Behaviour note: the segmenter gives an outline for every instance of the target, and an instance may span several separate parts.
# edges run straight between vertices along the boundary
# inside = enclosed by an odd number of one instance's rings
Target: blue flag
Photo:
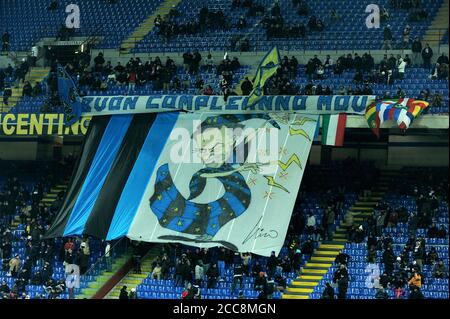
[[[59,66],[58,69],[58,93],[60,100],[64,107],[65,125],[69,126],[75,123],[80,119],[82,112],[82,108],[81,99],[77,91],[76,85],[73,80],[67,72],[63,67]]]

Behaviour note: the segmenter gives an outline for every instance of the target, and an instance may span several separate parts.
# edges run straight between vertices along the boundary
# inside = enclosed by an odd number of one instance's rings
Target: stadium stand
[[[250,43],[250,51],[266,51],[275,45],[284,50],[350,50],[356,47],[369,50],[381,49],[384,40],[383,35],[383,28],[377,29],[367,29],[364,22],[366,18],[365,9],[368,3],[342,0],[335,2],[330,6],[324,2],[312,1],[304,1],[309,9],[306,15],[300,15],[294,1],[278,1],[279,9],[283,24],[283,37],[276,39],[267,39],[265,30],[261,22],[263,15],[253,15],[244,0],[239,7],[233,6],[233,2],[213,1],[182,1],[176,8],[180,14],[172,18],[175,25],[184,25],[190,22],[199,22],[201,9],[206,7],[209,11],[216,12],[220,10],[225,18],[225,28],[205,27],[203,32],[196,34],[176,34],[166,41],[161,41],[158,29],[153,30],[144,40],[139,42],[133,52],[139,53],[148,52],[179,52],[185,49],[185,43],[202,51],[222,50],[224,47],[234,51],[231,42],[234,37],[247,39]],[[421,2],[422,9],[428,13],[427,19],[415,22],[408,22],[409,14],[404,8],[390,8],[388,0],[379,2],[380,8],[388,8],[390,15],[388,22],[392,29],[392,35],[395,47],[401,48],[403,30],[408,23],[412,26],[411,39],[415,37],[422,37],[441,6],[443,1]],[[299,25],[308,26],[307,34],[303,39],[299,36],[291,35],[286,31],[291,27]],[[314,15],[318,19],[322,20],[325,26],[322,31],[311,30],[308,25],[310,17]],[[249,1],[256,7],[273,8],[273,1]],[[241,16],[246,20],[246,27],[238,29],[237,24]],[[333,9],[336,14],[335,18],[331,18]],[[198,15],[192,16],[192,11]]]
[[[96,35],[104,38],[102,48],[117,48],[122,41],[127,37],[157,8],[161,1],[129,0],[120,0],[113,3],[101,0],[81,0],[76,3],[83,14],[79,29],[70,36],[89,36]],[[54,38],[60,36],[61,28],[67,16],[64,9],[73,2],[67,0],[59,1],[57,9],[48,11],[49,1],[45,0],[38,0],[31,3],[7,2],[0,8],[0,30],[8,30],[11,36],[10,51],[28,51],[33,44],[46,37]]]
[[[419,167],[385,168],[372,162],[347,160],[307,166],[284,245],[279,256],[263,257],[215,248],[207,250],[176,244],[153,245],[144,249],[135,242],[125,239],[109,244],[115,248],[105,255],[106,243],[93,237],[45,239],[44,235],[60,207],[76,160],[70,155],[62,161],[0,162],[0,299],[44,299],[94,298],[106,285],[110,291],[101,297],[112,299],[330,299],[415,299],[448,299],[449,240],[448,185],[448,167]],[[373,95],[380,99],[410,97],[431,102],[425,113],[439,115],[449,114],[448,50],[435,51],[432,59],[424,57],[425,44],[448,44],[448,0],[410,1],[411,9],[401,0],[380,0],[383,18],[380,28],[368,29],[365,24],[367,1],[335,0],[331,6],[326,1],[302,0],[195,0],[113,0],[77,0],[83,15],[80,29],[70,32],[62,26],[70,0],[60,0],[56,8],[48,8],[49,0],[37,0],[25,3],[4,1],[0,7],[0,35],[6,30],[10,35],[6,51],[4,39],[0,51],[25,52],[44,38],[70,39],[76,37],[100,36],[102,40],[94,47],[103,53],[95,56],[79,52],[65,68],[84,96],[183,94],[196,95],[249,95],[258,55],[253,64],[241,62],[241,53],[266,52],[276,45],[285,56],[276,75],[267,81],[264,93],[270,95]],[[0,114],[65,113],[57,96],[57,62],[56,57],[32,67],[27,60],[0,68]],[[65,282],[68,263],[81,267],[80,287],[69,292]],[[120,280],[111,286],[107,281],[131,262],[132,266]],[[314,50],[319,55],[299,63],[305,50]],[[370,54],[381,49],[386,56],[375,63]],[[209,58],[210,52],[231,52],[222,59]],[[367,51],[362,57],[354,51]],[[338,50],[349,52],[343,55]]]

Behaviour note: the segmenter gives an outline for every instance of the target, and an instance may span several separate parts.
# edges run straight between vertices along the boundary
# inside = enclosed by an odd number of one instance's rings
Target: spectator
[[[340,278],[337,282],[338,286],[338,299],[346,299],[346,296],[348,288],[349,280],[348,275],[346,276],[342,274]]]
[[[209,85],[207,85],[203,91],[203,95],[213,95],[215,94],[211,86]]]
[[[0,287],[0,295],[3,294],[9,294],[11,290],[10,291],[9,285],[8,287],[6,280],[5,282],[3,279],[2,284]]]
[[[409,47],[410,38],[411,28],[409,25],[406,25],[403,31],[403,37],[402,48],[404,49],[408,49]]]
[[[405,61],[407,67],[411,67],[412,66],[412,62],[409,56],[409,54],[405,54],[405,56],[403,60]]]
[[[307,230],[309,235],[312,235],[315,229],[316,225],[316,220],[314,215],[310,212],[308,215],[306,226]]]
[[[275,275],[276,267],[278,266],[279,262],[278,258],[275,256],[275,252],[273,250],[267,262],[267,273],[269,277],[273,277]]]
[[[5,31],[2,36],[2,51],[5,52],[9,51],[10,43],[10,35],[8,31]]]
[[[418,288],[420,289],[422,285],[422,277],[418,272],[414,272],[413,277],[408,281],[408,285],[409,285],[411,290],[415,289],[413,288]]]
[[[384,41],[382,49],[385,50],[391,50],[392,48],[392,41],[393,37],[392,36],[392,32],[390,26],[391,25],[387,25],[384,29]]]
[[[411,288],[411,293],[410,291],[409,299],[424,299],[424,297],[421,291],[418,287],[415,286]]]
[[[406,63],[401,57],[398,61],[398,67],[397,65],[399,79],[403,79],[404,77],[406,65]]]
[[[380,19],[382,23],[383,23],[390,20],[390,15],[386,8],[384,7],[383,6],[380,12]],[[389,25],[388,26],[389,28]]]
[[[203,262],[202,260],[198,260],[196,265],[195,268],[194,272],[195,276],[194,275],[195,282],[197,285],[201,285],[203,280],[204,272]]]
[[[336,9],[333,8],[330,14],[330,19],[329,19],[331,24],[333,24],[341,20],[341,16],[337,13]]]
[[[436,279],[437,278],[443,279],[448,277],[448,271],[443,261],[441,259],[435,266],[433,271],[433,275]]]
[[[131,93],[135,91],[135,89],[137,81],[137,75],[135,71],[130,71],[128,75],[128,93]]]
[[[21,262],[20,257],[21,256],[17,255],[9,261],[9,271],[7,275],[12,277],[16,277],[21,267]]]
[[[327,281],[326,286],[322,294],[322,299],[329,299],[333,300],[335,297],[335,292],[332,286]]]
[[[243,279],[244,272],[243,271],[242,265],[239,263],[235,266],[234,270],[233,281],[231,287],[231,291],[233,295],[237,286],[240,291],[242,289]]]
[[[56,11],[58,8],[58,1],[56,0],[52,0],[49,5],[47,9],[49,11]]]
[[[32,96],[37,97],[43,94],[43,90],[41,86],[41,83],[40,82],[36,82],[35,85],[32,90]]]
[[[112,270],[111,250],[111,247],[110,242],[106,242],[105,250],[104,253],[107,270],[110,271]]]
[[[395,258],[395,256],[393,252],[391,246],[387,247],[383,253],[383,261],[385,268],[385,272],[390,276],[392,275],[394,266]]]
[[[208,72],[212,72],[212,71],[214,67],[214,59],[213,59],[211,54],[208,54],[205,60],[205,65]]]
[[[131,288],[128,299],[138,299],[137,295],[136,290],[135,288]]]
[[[449,62],[449,59],[444,52],[443,54],[442,52],[442,55],[438,57],[437,62],[438,63],[441,65],[442,64],[447,64],[448,66]]]
[[[324,67],[327,69],[331,69],[333,68],[334,62],[333,58],[330,57],[330,55],[327,55],[324,63]]]
[[[249,77],[245,77],[245,80],[242,82],[241,87],[242,95],[246,96],[250,95],[251,92],[253,88],[253,86],[252,82],[247,78]]]
[[[162,271],[161,264],[159,263],[157,263],[153,269],[152,272],[152,278],[155,279],[160,280],[162,276]]]
[[[5,105],[9,105],[9,99],[12,95],[12,91],[9,85],[7,84],[4,89],[3,94],[3,102]]]
[[[252,258],[250,253],[241,253],[242,266],[244,274],[249,274],[250,269],[250,265]]]
[[[129,298],[129,296],[127,290],[127,286],[123,286],[120,291],[119,298],[119,299],[124,300],[128,300]]]
[[[385,289],[386,288],[382,287],[378,289],[377,290],[377,291],[375,295],[375,298],[378,299],[389,299],[389,296],[385,290]]]
[[[331,208],[333,207],[328,207],[325,214],[326,218],[326,231],[327,239],[330,240],[332,239],[332,235],[333,229],[335,222],[335,214],[334,209]]]
[[[431,67],[431,60],[433,55],[433,51],[429,45],[428,42],[423,49],[421,54],[422,54],[423,63],[423,67],[426,68],[430,69]]]
[[[215,264],[214,262],[211,267],[208,269],[207,273],[208,279],[207,288],[215,288],[216,286],[218,276],[219,278],[219,273],[216,262]]]
[[[412,62],[415,67],[417,67],[420,63],[420,58],[422,51],[422,44],[419,38],[417,37],[416,37],[413,42],[412,45],[413,58]]]

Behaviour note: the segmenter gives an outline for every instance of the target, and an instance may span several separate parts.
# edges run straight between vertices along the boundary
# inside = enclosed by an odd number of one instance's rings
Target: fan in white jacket
[[[398,61],[398,66],[397,66],[400,80],[401,79],[403,79],[405,71],[406,65],[406,63],[401,57]]]

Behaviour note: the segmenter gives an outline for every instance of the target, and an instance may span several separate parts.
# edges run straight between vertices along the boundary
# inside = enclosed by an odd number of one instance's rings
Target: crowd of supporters
[[[378,84],[387,85],[393,89],[385,92],[380,98],[386,99],[397,98],[403,98],[406,94],[400,85],[396,85],[397,80],[405,79],[405,73],[408,68],[419,67],[419,61],[415,65],[409,54],[402,55],[386,54],[377,65],[370,53],[365,53],[361,56],[356,53],[339,56],[335,61],[329,54],[322,60],[316,55],[304,65],[304,72],[308,81],[301,87],[296,86],[296,79],[299,75],[299,62],[295,56],[290,57],[286,56],[281,59],[281,64],[276,73],[265,84],[264,91],[266,95],[330,95],[336,94],[341,95],[370,95],[374,94],[372,86]],[[448,56],[443,52],[430,72],[429,79],[448,79]],[[443,96],[439,91],[430,92],[429,88],[425,88],[416,94],[418,99],[430,102],[431,107],[439,107],[443,105]],[[328,77],[335,78],[341,77],[344,72],[354,72],[353,85],[333,87],[320,82]],[[253,85],[251,79],[247,78],[241,83],[242,94],[247,95],[251,92]],[[429,61],[424,56],[422,67],[427,68]]]
[[[344,212],[345,194],[357,193],[363,200],[371,196],[370,185],[378,176],[377,169],[363,170],[370,165],[363,165],[349,159],[337,165],[354,167],[355,175],[339,186],[329,184],[330,180],[316,174],[306,175],[300,191],[299,201],[309,193],[321,190],[320,207],[324,212],[320,221],[311,213],[306,214],[298,205],[294,210],[286,239],[287,252],[283,257],[272,255],[266,258],[247,253],[237,253],[224,248],[202,249],[175,244],[161,245],[161,254],[152,261],[151,279],[174,279],[176,286],[186,288],[180,298],[193,299],[202,299],[200,287],[215,288],[225,279],[225,269],[233,267],[231,293],[238,298],[243,298],[243,285],[245,277],[253,277],[253,289],[257,291],[260,299],[272,298],[275,291],[283,292],[287,285],[287,273],[300,273],[303,257],[309,258],[319,243],[332,239],[333,227]],[[418,229],[426,229],[426,238],[449,238],[445,228],[436,226],[435,221],[439,206],[448,199],[447,189],[449,181],[438,179],[432,188],[424,180],[412,187],[397,185],[398,196],[409,195],[415,198],[417,210],[411,213],[403,207],[392,207],[388,201],[382,201],[375,206],[373,214],[360,222],[356,222],[349,213],[345,215],[345,223],[349,229],[347,239],[349,243],[366,243],[368,250],[367,263],[383,263],[384,271],[377,280],[377,298],[387,298],[386,289],[393,289],[398,298],[422,298],[421,285],[423,281],[422,265],[432,265],[434,278],[448,278],[448,269],[435,249],[428,249],[425,237],[416,236]],[[3,269],[16,280],[12,286],[2,281],[0,288],[1,298],[27,298],[25,285],[31,284],[45,286],[46,296],[37,296],[44,298],[56,298],[66,290],[64,281],[52,280],[54,256],[66,265],[65,274],[70,272],[70,265],[77,264],[82,275],[89,268],[90,238],[67,238],[58,244],[54,239],[44,239],[43,235],[53,219],[63,197],[61,192],[52,206],[44,206],[41,202],[44,192],[61,179],[63,175],[54,173],[54,162],[42,171],[49,173],[40,176],[31,191],[26,191],[17,177],[9,176],[0,191],[0,218],[14,216],[19,210],[19,218],[25,232],[20,236],[26,247],[24,262],[18,255],[12,255],[13,234],[7,221],[0,226],[0,247]],[[322,298],[334,298],[336,289],[337,298],[345,299],[350,281],[348,266],[351,256],[341,252],[336,258],[337,270],[334,274],[332,282],[327,284]],[[410,236],[400,255],[396,256],[393,250],[393,236],[382,234],[385,228],[395,228],[400,223],[407,223]],[[134,272],[141,273],[140,262],[145,253],[141,244],[134,242]],[[71,171],[75,158],[71,156],[60,163],[61,171]],[[128,292],[124,286],[120,295],[122,299],[136,299],[137,295],[135,290]],[[306,240],[300,240],[300,234],[306,234]],[[382,252],[381,260],[377,255],[377,250]],[[34,271],[36,265],[40,270]]]

